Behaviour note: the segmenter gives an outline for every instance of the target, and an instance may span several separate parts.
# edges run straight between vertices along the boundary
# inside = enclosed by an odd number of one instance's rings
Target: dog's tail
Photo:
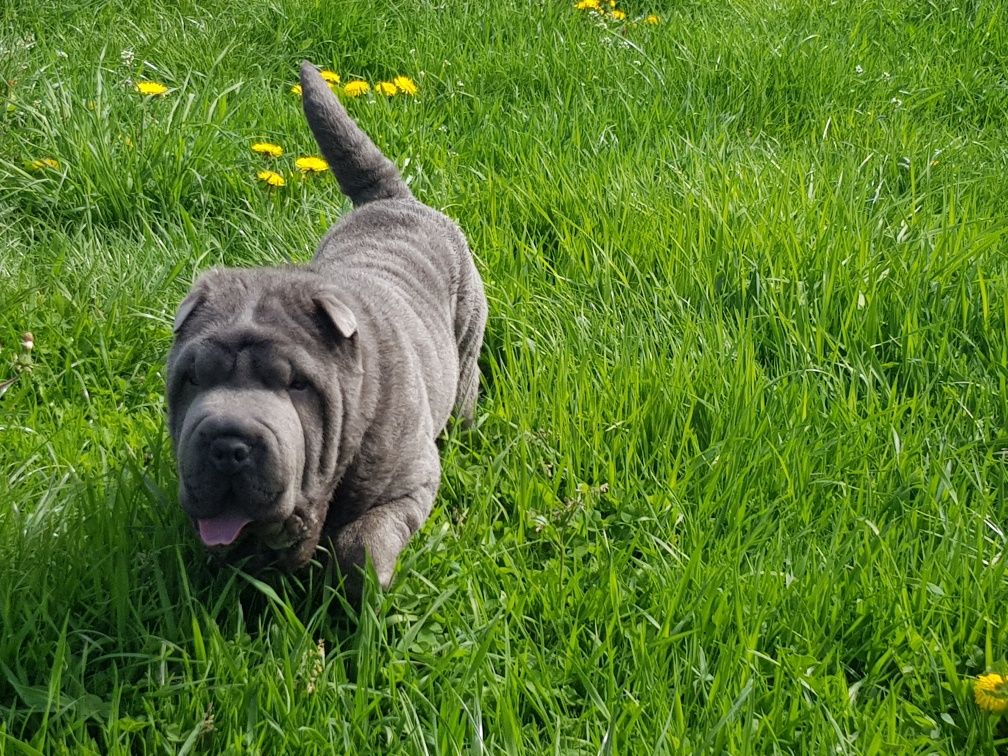
[[[336,177],[342,191],[357,206],[376,200],[413,197],[396,167],[374,144],[349,116],[338,99],[313,65],[305,60],[300,69],[303,109],[308,123],[322,153]]]

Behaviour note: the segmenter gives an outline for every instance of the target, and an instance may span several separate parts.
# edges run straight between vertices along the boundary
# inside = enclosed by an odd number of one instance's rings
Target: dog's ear
[[[202,304],[205,298],[204,288],[200,286],[192,290],[183,301],[180,305],[175,316],[173,328],[173,333],[177,334],[183,326],[186,321],[197,307]]]
[[[320,311],[332,325],[340,336],[347,339],[351,338],[357,331],[357,322],[353,313],[340,299],[337,293],[329,288],[324,288],[313,296],[312,301]]]

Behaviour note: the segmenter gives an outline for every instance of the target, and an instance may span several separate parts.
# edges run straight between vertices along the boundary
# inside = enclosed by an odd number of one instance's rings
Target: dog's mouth
[[[201,541],[205,547],[218,554],[226,554],[236,549],[243,543],[253,545],[253,549],[262,547],[273,552],[287,551],[299,542],[298,537],[290,533],[283,522],[273,521],[257,521],[241,513],[227,513],[211,518],[193,518]]]
[[[193,512],[190,516],[203,545],[217,552],[226,552],[241,542],[255,540],[273,550],[288,548],[292,539],[285,534],[284,520],[277,519],[280,498],[283,492],[261,490],[263,501],[251,503],[242,496],[238,496],[234,490],[228,490],[225,495],[213,497],[224,507],[218,514],[204,518]],[[189,502],[209,501],[208,497],[200,497],[190,482],[184,481],[184,489]],[[254,517],[246,512],[250,504],[257,510],[270,514]]]

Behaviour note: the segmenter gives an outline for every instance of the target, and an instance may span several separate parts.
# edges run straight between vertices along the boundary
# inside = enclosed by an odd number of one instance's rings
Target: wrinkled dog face
[[[203,276],[180,307],[175,321],[175,340],[168,361],[169,426],[178,464],[180,504],[193,520],[206,547],[225,553],[240,541],[256,553],[269,552],[288,569],[306,564],[317,544],[337,475],[343,408],[356,401],[362,375],[353,313],[311,274],[263,269],[214,271]]]

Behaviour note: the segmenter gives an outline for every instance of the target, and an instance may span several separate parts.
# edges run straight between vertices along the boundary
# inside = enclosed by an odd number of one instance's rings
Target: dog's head
[[[175,340],[169,356],[167,390],[169,428],[177,459],[180,501],[206,546],[224,553],[240,540],[259,550],[263,546],[288,567],[302,566],[312,555],[324,522],[329,498],[339,475],[345,427],[359,396],[363,375],[355,315],[332,289],[311,273],[272,269],[222,269],[203,274],[179,307],[174,323]]]

